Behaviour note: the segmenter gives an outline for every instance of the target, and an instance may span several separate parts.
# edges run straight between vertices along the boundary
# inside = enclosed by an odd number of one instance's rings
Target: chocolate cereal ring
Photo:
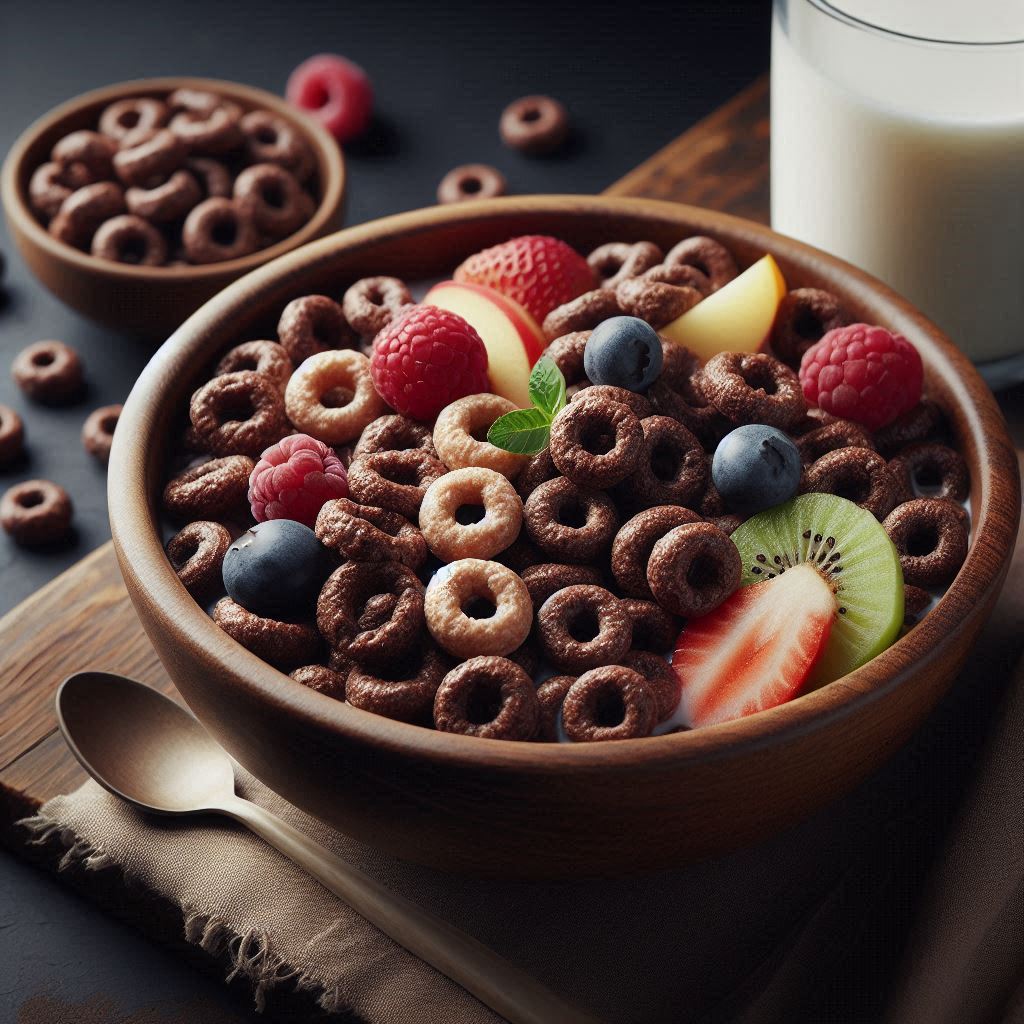
[[[163,223],[177,220],[185,216],[203,197],[202,190],[193,175],[187,170],[182,169],[174,172],[162,182],[145,188],[136,186],[128,188],[125,193],[125,202],[130,213],[146,220]]]
[[[599,666],[616,663],[631,648],[632,622],[626,608],[607,590],[601,586],[583,584],[570,586],[557,591],[541,606],[536,615],[537,635],[545,659],[556,669],[565,672],[580,673]]]
[[[200,202],[187,215],[182,231],[182,238],[185,254],[190,262],[200,265],[237,259],[256,251],[259,247],[259,235],[251,217],[230,199],[214,197]]]
[[[0,404],[0,466],[6,466],[20,458],[24,451],[24,439],[25,435],[23,422],[19,414],[9,406]]]
[[[234,183],[233,190],[234,201],[244,215],[250,218],[258,230],[271,238],[282,238],[292,233],[308,219],[311,211],[309,196],[302,188],[295,176],[287,169],[272,163],[259,163],[246,168],[240,172]]]
[[[289,171],[300,181],[307,179],[314,171],[315,159],[306,139],[287,121],[263,109],[247,112],[239,121],[248,158],[252,164],[270,164],[279,166]]]
[[[519,535],[511,545],[494,557],[494,560],[510,568],[515,572],[521,575],[530,567],[544,563],[548,557],[529,539],[529,535],[525,530],[521,530]]]
[[[347,672],[340,672],[319,664],[302,666],[288,673],[292,679],[320,693],[337,700],[344,701],[346,684]]]
[[[655,598],[662,607],[673,614],[686,618],[705,614],[717,607],[739,587],[742,567],[738,549],[727,535],[710,523],[692,523],[676,527],[656,542],[648,562],[647,573],[649,586]]]
[[[45,220],[49,220],[57,214],[64,201],[71,195],[73,190],[66,180],[65,169],[52,162],[41,164],[33,173],[28,186],[29,203],[34,212]]]
[[[353,460],[365,455],[388,451],[422,450],[432,455],[437,455],[434,445],[431,430],[427,427],[410,418],[396,414],[379,416],[365,427],[353,451]]]
[[[577,486],[602,489],[610,488],[635,472],[646,454],[645,431],[636,415],[628,406],[597,395],[594,399],[584,397],[567,405],[555,418],[551,426],[549,449],[555,467]]]
[[[437,202],[443,205],[481,198],[494,198],[504,195],[507,190],[507,182],[504,175],[492,165],[475,163],[457,166],[445,174],[439,183],[436,192]]]
[[[685,285],[680,286],[641,277],[622,281],[615,292],[620,308],[628,315],[642,319],[655,328],[659,329],[675,320],[701,301],[704,296],[696,289]]]
[[[444,659],[432,645],[427,645],[425,650],[416,652],[408,658],[391,665],[385,674],[373,674],[361,668],[353,668],[346,681],[346,700],[353,706],[394,720],[427,724],[432,714],[434,697],[447,669]]]
[[[927,496],[961,502],[967,498],[970,482],[966,462],[957,450],[940,443],[916,443],[906,447],[888,463],[897,481],[900,498],[905,501],[915,496]]]
[[[172,519],[181,522],[230,519],[232,515],[248,506],[248,482],[255,463],[251,459],[240,454],[209,461],[187,469],[168,482],[163,491],[162,500],[163,511]]]
[[[878,450],[887,457],[891,458],[907,445],[937,439],[944,433],[945,421],[944,414],[936,402],[924,398],[917,406],[900,416],[891,423],[875,432],[874,439]]]
[[[931,605],[933,598],[930,592],[920,587],[909,584],[904,584],[904,624],[915,622]]]
[[[619,242],[605,243],[594,250],[587,256],[587,261],[599,279],[601,288],[614,291],[623,281],[635,278],[661,263],[664,257],[663,251],[651,241],[641,241],[635,243]]]
[[[549,448],[545,449],[529,459],[521,472],[516,479],[517,490],[524,502],[540,484],[558,477],[559,473],[552,460]]]
[[[18,543],[25,546],[42,546],[56,544],[64,540],[70,532],[73,510],[71,499],[65,489],[50,481],[38,479],[21,482],[9,488],[0,499],[0,526]]]
[[[536,735],[540,717],[540,708],[532,680],[522,668],[507,658],[493,656],[483,656],[469,659],[450,671],[441,682],[434,699],[433,714],[435,727],[439,730],[486,739],[531,740]]]
[[[815,288],[801,288],[787,292],[780,301],[770,335],[770,346],[776,357],[794,369],[798,371],[803,354],[829,331],[849,323],[850,319],[837,296],[830,292]]]
[[[539,649],[531,634],[517,649],[507,655],[508,659],[523,669],[532,680],[536,676],[540,663],[540,656]]]
[[[446,406],[436,418],[433,433],[433,442],[438,456],[449,469],[480,467],[496,471],[509,479],[515,479],[529,459],[496,447],[486,440],[487,431],[499,417],[514,410],[516,406],[507,399],[495,394],[482,393],[464,397]]]
[[[238,147],[243,138],[240,122],[240,110],[232,103],[222,100],[217,106],[205,110],[183,109],[173,116],[168,125],[170,133],[191,153],[209,155],[221,155]]]
[[[231,534],[224,525],[209,521],[196,521],[187,525],[170,540],[166,547],[167,556],[180,580],[189,593],[201,600],[222,588],[222,566],[225,555],[232,542]]]
[[[952,580],[966,559],[968,548],[968,534],[965,526],[952,503],[941,499],[917,498],[899,505],[884,521],[883,525],[898,552],[905,583],[921,587],[933,587],[945,585]]]
[[[464,557],[449,564],[434,577],[426,591],[425,606],[427,626],[434,638],[444,649],[460,658],[469,658],[478,655],[505,655],[517,649],[527,639],[533,620],[533,612],[528,590],[519,576],[499,563]],[[481,619],[473,616],[480,604],[487,612],[493,607],[493,614]]]
[[[603,581],[602,573],[595,567],[590,566],[553,563],[542,563],[527,567],[521,573],[522,578],[527,587],[535,611],[540,608],[551,595],[560,590],[572,585],[600,585]]]
[[[16,384],[24,394],[35,401],[47,404],[61,404],[75,399],[82,392],[84,377],[81,360],[75,350],[60,341],[49,340],[33,343],[18,353],[12,365],[12,376]]]
[[[389,451],[365,455],[352,460],[348,468],[348,487],[352,498],[359,503],[383,508],[397,513],[412,521],[417,519],[424,496],[431,485],[445,475],[445,466],[428,452],[421,449]]]
[[[188,153],[186,145],[172,131],[161,129],[148,138],[126,148],[122,147],[113,157],[113,168],[118,178],[127,186],[145,186],[149,183],[166,179],[183,166]]]
[[[229,350],[216,366],[213,377],[239,372],[253,372],[261,374],[270,380],[283,392],[293,371],[293,365],[282,345],[263,339],[243,343]]]
[[[522,523],[523,503],[511,483],[499,473],[482,467],[467,467],[446,473],[431,483],[424,494],[419,511],[420,529],[432,553],[447,563],[463,558],[489,559],[507,548],[518,536]],[[482,519],[465,523],[459,521],[458,511],[465,506],[483,507]]]
[[[212,158],[193,156],[186,160],[185,167],[198,183],[205,198],[217,197],[229,199],[232,193],[233,179],[231,173],[225,164]]]
[[[291,301],[285,308],[278,323],[278,338],[297,367],[312,355],[328,350],[352,348],[357,342],[358,338],[347,322],[340,306],[328,297],[321,295],[307,295]]]
[[[583,331],[589,331],[605,320],[622,313],[615,291],[605,288],[599,288],[585,293],[570,301],[553,309],[544,319],[542,329],[546,338],[551,342],[567,334]]]
[[[618,529],[619,518],[612,500],[601,491],[579,488],[566,478],[559,477],[542,484],[535,489],[524,504],[524,521],[529,538],[551,559],[572,563],[593,563],[608,549]]]
[[[549,676],[536,690],[540,714],[536,739],[543,742],[558,742],[560,717],[565,696],[569,689],[576,680],[576,676],[568,675]]]
[[[644,680],[654,700],[656,709],[656,722],[663,722],[674,713],[679,703],[681,692],[681,683],[672,666],[660,655],[647,650],[634,650],[627,653],[621,660],[622,665],[638,673]]]
[[[671,651],[680,631],[681,624],[679,619],[658,605],[655,601],[636,598],[622,598],[632,623],[632,648],[662,654]]]
[[[123,409],[122,404],[114,404],[99,408],[93,411],[84,422],[81,433],[81,440],[85,451],[105,466],[108,463],[115,430]]]
[[[357,438],[368,424],[388,408],[373,386],[367,357],[356,351],[340,349],[319,352],[306,358],[292,375],[285,392],[285,406],[288,417],[296,428],[330,445],[343,444]],[[333,392],[338,391],[352,399],[336,407],[330,404]]]
[[[569,130],[569,115],[563,104],[549,96],[541,95],[530,95],[515,100],[503,110],[499,123],[499,133],[504,144],[523,153],[534,155],[546,154],[559,148],[566,140]]]
[[[344,559],[362,562],[400,562],[415,570],[423,564],[427,556],[427,546],[422,534],[413,524],[398,514],[374,507],[360,505],[346,497],[327,501],[318,515],[315,530],[318,539],[326,546],[338,552]]]
[[[54,237],[68,245],[84,249],[89,245],[95,232],[103,222],[126,211],[124,193],[120,185],[106,180],[79,188],[66,199],[50,223],[47,230]]]
[[[707,297],[713,289],[708,276],[696,267],[685,263],[658,264],[645,272],[640,276],[647,281],[665,283],[677,286],[684,286],[694,289],[703,297]]]
[[[157,129],[165,123],[169,112],[166,104],[159,99],[146,97],[121,99],[105,107],[99,118],[99,132],[119,141],[131,133],[143,129]]]
[[[712,292],[716,291],[737,276],[738,269],[732,255],[722,244],[707,236],[693,236],[678,243],[665,255],[664,264],[667,267],[686,265],[694,267],[701,271],[710,282]]]
[[[655,544],[671,530],[679,526],[700,521],[700,516],[689,509],[678,505],[661,505],[649,508],[632,517],[616,534],[611,551],[611,569],[616,582],[622,592],[633,597],[650,599],[653,595],[647,580],[647,565]]]
[[[823,455],[847,447],[854,447],[874,450],[874,444],[868,431],[853,421],[839,419],[808,431],[797,438],[796,445],[802,461],[806,465],[811,464]]]
[[[264,375],[249,370],[215,376],[195,392],[190,401],[189,413],[195,437],[204,450],[219,456],[241,454],[257,458],[267,448],[281,439],[288,429],[284,404],[279,387]]]
[[[705,365],[701,379],[701,387],[708,401],[733,423],[762,423],[785,430],[803,417],[807,407],[799,380],[789,367],[765,353],[745,353],[723,352],[715,355]]]
[[[656,700],[644,678],[634,670],[621,665],[603,665],[581,675],[566,693],[562,707],[562,724],[566,737],[573,742],[612,741],[645,737],[650,735],[657,721],[658,710]]]
[[[89,130],[79,130],[70,133],[55,144],[51,153],[51,160],[59,165],[65,171],[73,165],[78,165],[86,170],[93,181],[111,177],[113,172],[112,160],[118,149],[116,142],[108,136]]]
[[[342,311],[349,325],[364,338],[372,338],[391,322],[403,307],[414,302],[406,283],[397,277],[375,276],[360,279],[347,289],[342,299]]]
[[[625,507],[634,509],[663,505],[680,505],[688,507],[697,501],[704,492],[709,478],[708,461],[700,442],[683,424],[664,416],[651,416],[640,422],[644,438],[644,452],[637,470],[617,488],[616,495]]]
[[[560,335],[550,342],[543,354],[553,360],[565,379],[568,395],[575,390],[588,387],[590,383],[585,374],[584,361],[584,352],[591,330],[582,330]]]
[[[141,217],[130,214],[124,214],[112,218],[101,224],[94,234],[91,245],[91,254],[98,258],[129,265],[148,266],[163,266],[167,260],[167,246],[163,235],[151,224]]]
[[[570,402],[595,399],[603,399],[625,405],[630,408],[636,417],[641,420],[652,415],[654,411],[649,401],[644,395],[611,385],[592,385],[575,392],[570,399]]]
[[[880,520],[884,519],[897,503],[898,485],[896,478],[883,457],[876,452],[863,448],[847,447],[824,454],[806,469],[801,484],[801,492],[819,492],[833,494],[843,497],[868,510]]]
[[[224,597],[214,606],[213,619],[229,636],[259,658],[284,671],[317,662],[322,650],[322,642],[316,627],[307,623],[291,623],[259,616],[247,610],[228,597]]]

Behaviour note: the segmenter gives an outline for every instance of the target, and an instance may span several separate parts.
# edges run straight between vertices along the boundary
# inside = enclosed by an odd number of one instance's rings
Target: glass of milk
[[[882,279],[933,319],[977,365],[993,387],[1024,380],[1024,0],[774,0],[771,84],[771,226],[847,260]]]

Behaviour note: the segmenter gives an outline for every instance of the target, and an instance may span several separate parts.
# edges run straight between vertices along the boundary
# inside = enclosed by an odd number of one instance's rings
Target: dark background
[[[0,0],[0,154],[32,120],[79,92],[121,80],[169,74],[191,74],[232,79],[281,93],[290,69],[314,52],[339,52],[364,66],[375,84],[378,117],[370,137],[347,153],[349,177],[347,224],[433,203],[436,184],[448,169],[465,162],[493,163],[506,174],[510,192],[599,192],[739,90],[768,66],[769,0],[708,0],[661,5],[473,2],[221,2],[53,2],[49,0]],[[6,854],[0,854],[0,1021],[15,1021],[25,1000],[47,994],[80,1007],[75,1016],[92,1024],[122,1018],[95,1001],[103,993],[126,1015],[141,1007],[189,1004],[191,1021],[242,1019],[243,1011],[212,982]],[[78,435],[85,416],[96,406],[122,401],[153,350],[145,344],[86,323],[33,281],[0,228],[0,248],[7,257],[6,290],[0,298],[0,366],[6,368],[22,346],[46,338],[59,338],[80,350],[89,377],[89,394],[80,404],[60,411],[29,405],[0,370],[0,401],[18,408],[25,420],[30,455],[24,463],[0,474],[0,490],[29,477],[50,478],[66,487],[75,502],[77,531],[73,542],[51,553],[26,553],[0,534],[0,614],[107,539],[104,472],[82,450]],[[522,94],[540,92],[560,98],[573,114],[577,136],[564,155],[530,161],[500,146],[496,125],[503,105]]]

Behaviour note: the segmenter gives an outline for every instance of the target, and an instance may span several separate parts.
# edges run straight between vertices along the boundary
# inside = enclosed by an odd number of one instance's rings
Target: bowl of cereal
[[[1016,535],[1020,501],[1016,459],[993,396],[951,342],[905,301],[857,269],[751,222],[690,207],[644,200],[557,196],[504,199],[407,213],[346,230],[287,255],[230,286],[187,321],[152,359],[128,400],[111,457],[110,504],[113,537],[130,596],[166,668],[193,711],[240,763],[297,806],[374,847],[447,870],[517,877],[608,875],[666,867],[768,835],[850,789],[909,736],[954,678],[1001,588]],[[893,374],[849,394],[825,367],[881,350]],[[551,273],[501,274],[512,262]]]
[[[13,143],[0,174],[0,194],[14,242],[35,276],[63,302],[99,323],[129,332],[163,337],[227,284],[277,256],[341,227],[345,179],[342,155],[335,141],[314,121],[272,93],[236,83],[208,79],[175,77],[124,82],[79,95],[39,118]]]

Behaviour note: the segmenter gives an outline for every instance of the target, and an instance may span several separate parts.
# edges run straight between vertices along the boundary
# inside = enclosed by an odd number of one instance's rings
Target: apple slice
[[[739,718],[783,703],[798,695],[825,649],[839,607],[832,588],[810,563],[801,563],[769,580],[743,587],[710,614],[690,621],[678,638],[672,661],[681,685],[681,710],[687,725],[698,727]]]
[[[475,284],[445,281],[433,287],[422,301],[459,314],[470,323],[481,336],[488,353],[488,371],[492,390],[523,409],[531,406],[527,385],[531,369],[546,347],[544,335],[533,317],[518,303],[489,287]]]
[[[786,283],[773,257],[765,255],[733,280],[703,300],[659,331],[664,337],[688,348],[704,361],[722,351],[755,352],[760,348],[770,333],[779,303],[787,290]]]

